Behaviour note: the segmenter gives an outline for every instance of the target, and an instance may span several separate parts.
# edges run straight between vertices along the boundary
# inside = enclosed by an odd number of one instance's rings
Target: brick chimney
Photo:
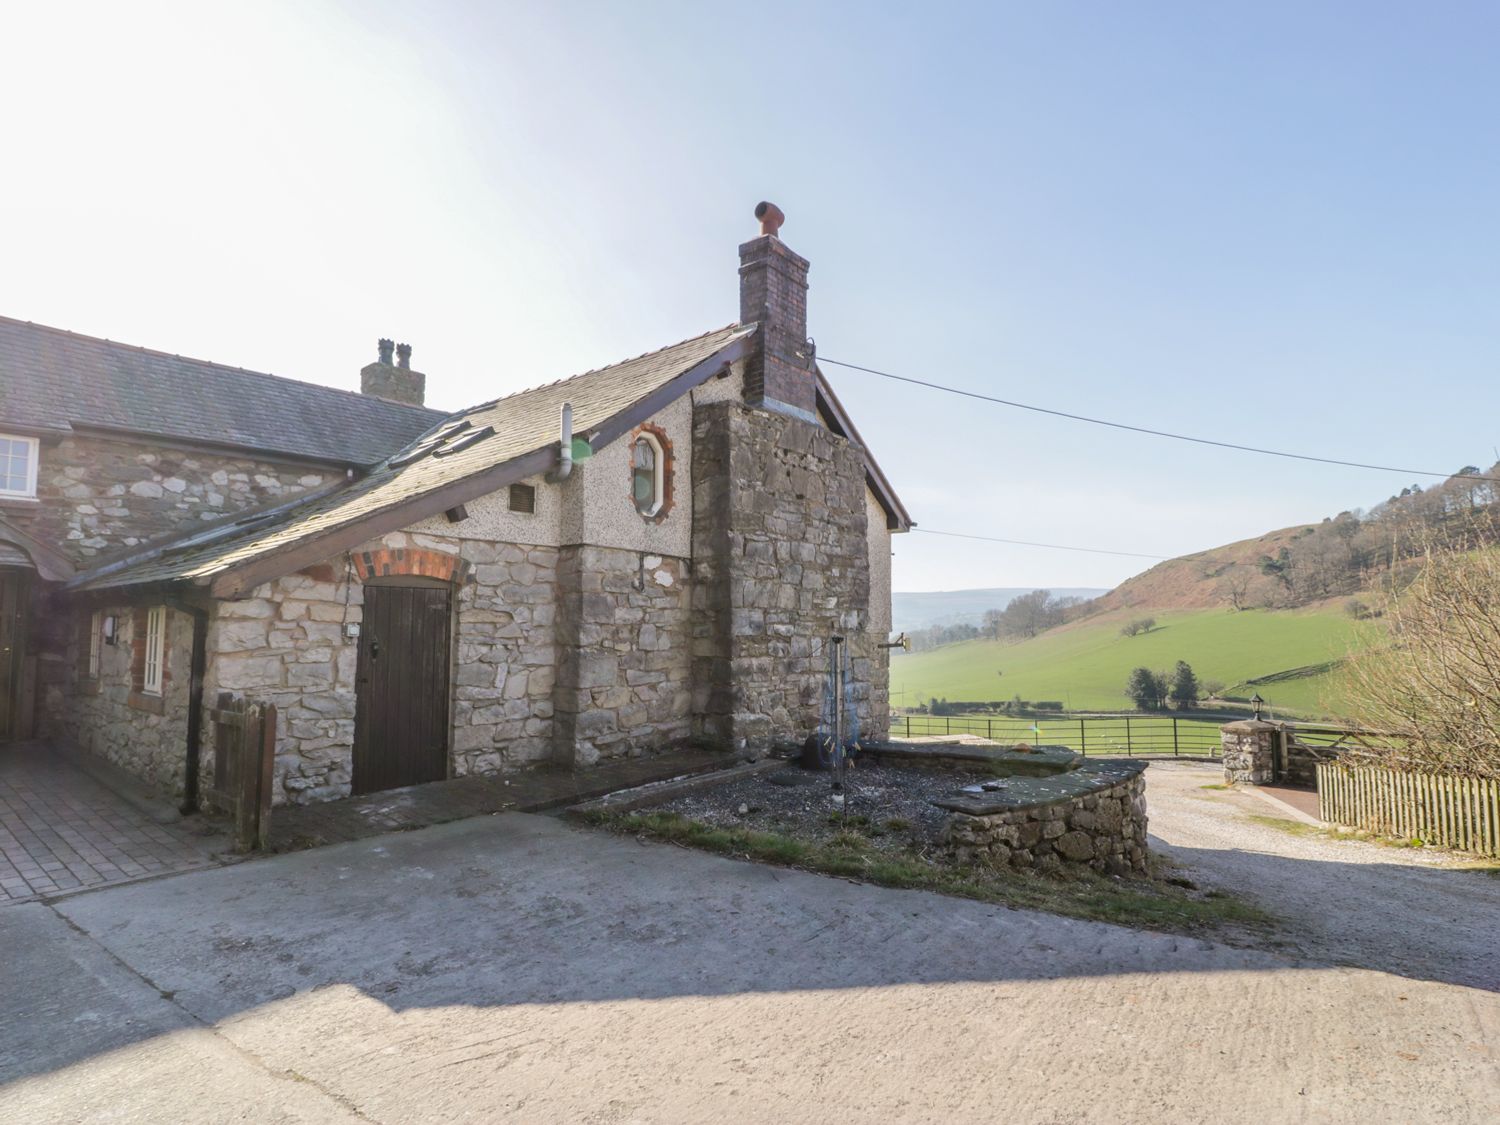
[[[423,405],[425,394],[425,375],[410,366],[411,348],[409,344],[396,345],[392,340],[383,338],[378,341],[378,360],[361,369],[361,390],[363,394],[412,405]],[[396,356],[396,363],[391,362],[393,350]]]
[[[815,421],[815,381],[812,350],[807,338],[806,302],[808,262],[785,246],[778,233],[785,216],[773,203],[761,202],[754,211],[761,224],[761,236],[740,245],[740,323],[759,323],[754,349],[747,360],[744,391],[747,403]]]

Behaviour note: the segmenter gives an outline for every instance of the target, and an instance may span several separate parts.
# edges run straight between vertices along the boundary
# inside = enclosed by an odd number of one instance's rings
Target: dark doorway
[[[29,733],[23,729],[27,721],[24,693],[27,687],[26,664],[27,616],[29,573],[11,569],[0,571],[0,741],[20,738]]]
[[[448,710],[452,588],[447,585],[391,585],[367,583],[364,590],[364,610],[358,654],[356,714],[352,777],[352,793],[359,794],[445,779],[448,774]]]

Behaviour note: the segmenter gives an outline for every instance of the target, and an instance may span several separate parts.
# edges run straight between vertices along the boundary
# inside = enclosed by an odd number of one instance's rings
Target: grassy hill
[[[1337,692],[1337,671],[1318,669],[1345,656],[1351,647],[1380,632],[1380,626],[1354,622],[1336,606],[1299,610],[1230,612],[1223,608],[1141,609],[1137,602],[1016,643],[974,641],[916,654],[894,653],[891,666],[892,702],[905,707],[933,697],[967,701],[1004,700],[1018,695],[1027,700],[1060,700],[1071,710],[1127,710],[1131,705],[1123,690],[1130,670],[1140,665],[1168,671],[1179,658],[1191,664],[1201,680],[1220,680],[1231,686],[1231,694],[1246,696],[1257,690],[1276,710],[1309,715],[1325,714],[1325,697]],[[1147,612],[1159,622],[1150,633],[1128,638],[1120,634],[1120,625]],[[1277,676],[1269,682],[1250,685],[1249,681]]]

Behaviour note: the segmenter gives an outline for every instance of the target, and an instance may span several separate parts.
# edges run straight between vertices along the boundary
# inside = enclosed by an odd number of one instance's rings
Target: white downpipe
[[[559,462],[556,468],[547,474],[546,479],[552,483],[560,483],[569,477],[574,466],[572,448],[573,436],[572,407],[570,402],[564,402],[561,408],[561,428],[559,452]]]

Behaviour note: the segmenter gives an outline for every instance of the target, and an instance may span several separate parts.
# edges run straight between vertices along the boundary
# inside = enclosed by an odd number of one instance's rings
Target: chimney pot
[[[392,352],[395,345],[393,340],[385,338],[378,339],[378,362],[389,365],[392,361]]]
[[[785,215],[775,204],[767,201],[760,201],[754,211],[755,218],[761,222],[761,235],[779,236],[779,231],[785,220]]]
[[[412,345],[403,343],[396,346],[397,366],[403,369],[410,369],[410,365],[412,350]]]

